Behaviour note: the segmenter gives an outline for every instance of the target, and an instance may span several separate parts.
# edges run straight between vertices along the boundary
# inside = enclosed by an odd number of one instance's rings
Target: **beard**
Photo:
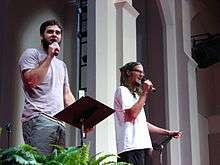
[[[41,43],[43,47],[43,48],[47,53],[49,45],[53,43],[54,42],[56,42],[60,45],[61,43],[61,41],[58,42],[55,40],[54,39],[50,40],[50,41],[44,38],[42,40],[41,38]]]

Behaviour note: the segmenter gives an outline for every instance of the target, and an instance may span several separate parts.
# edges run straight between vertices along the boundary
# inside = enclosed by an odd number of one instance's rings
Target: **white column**
[[[175,43],[176,38],[174,32],[175,32],[174,27],[173,25],[167,25],[166,28],[166,41],[165,41],[167,45],[166,54],[167,54],[166,61],[166,75],[165,77],[167,78],[166,83],[167,90],[166,93],[166,104],[168,123],[168,128],[172,130],[180,130],[179,119],[179,108],[178,103],[179,105],[178,98],[178,84],[177,67],[176,46],[176,41]],[[171,141],[168,156],[168,164],[173,165],[181,165],[180,141]]]
[[[117,65],[117,72],[116,70],[117,76],[117,85],[119,85],[119,79],[120,75],[119,68],[120,67],[126,63],[131,61],[135,61],[137,60],[136,41],[136,19],[139,14],[132,5],[130,1],[126,0],[117,0],[115,1],[116,13],[116,57],[117,62],[116,67]]]
[[[93,65],[94,69],[95,69],[93,73],[88,67],[88,77],[95,76],[95,96],[97,100],[107,105],[112,108],[113,104],[114,93],[116,86],[116,31],[115,20],[116,20],[114,3],[110,0],[96,0],[95,5],[95,30],[94,28],[95,34],[95,40],[92,42],[95,42],[95,55],[94,53],[95,58],[94,63],[88,65]],[[95,152],[97,153],[101,152],[108,153],[116,153],[115,130],[114,125],[113,114],[109,117],[101,122],[96,126],[95,139]],[[88,56],[90,56],[90,52],[88,50]]]
[[[200,147],[199,128],[199,116],[198,112],[197,95],[196,76],[195,69],[196,71],[197,64],[190,58],[189,57],[188,66],[188,81],[189,101],[190,117],[191,135],[191,142],[192,160],[192,165],[199,165],[201,164],[200,157]]]
[[[182,0],[182,18],[183,38],[183,49],[188,62],[186,63],[188,78],[188,102],[190,122],[191,146],[192,165],[201,165],[200,148],[199,127],[199,116],[198,112],[197,95],[196,73],[196,71],[197,64],[191,57],[191,17],[190,6],[192,5],[192,1]]]
[[[120,66],[125,63],[129,61],[136,61],[136,18],[138,14],[136,10],[131,6],[131,1],[117,1],[113,2],[112,0],[97,0],[95,1],[89,1],[89,11],[94,18],[89,17],[88,24],[89,28],[88,39],[88,94],[94,96],[98,100],[107,105],[113,108],[113,100],[117,82],[119,82],[116,78]],[[110,116],[96,126],[95,137],[94,136],[95,144],[95,152],[97,153],[101,152],[108,153],[116,153],[115,131],[114,124],[113,116]]]
[[[119,1],[115,1],[116,11],[116,33],[117,41],[116,39],[117,57],[117,61],[119,66],[121,66],[126,63],[130,61],[136,61],[136,19],[139,14],[129,1],[125,0],[121,0]]]
[[[165,65],[164,71],[165,77],[165,93],[166,113],[167,111],[166,117],[168,122],[167,124],[167,128],[171,130],[180,130],[179,117],[179,112],[178,89],[178,71],[177,73],[178,68],[177,55],[176,51],[177,47],[176,40],[176,28],[174,4],[173,1],[168,2],[163,0],[157,0],[158,7],[161,14],[161,16],[164,28],[164,41],[165,53],[163,54],[167,55],[164,57]],[[180,143],[182,142],[176,140],[172,140],[168,146],[167,160],[167,164],[174,165],[181,165],[181,147]]]
[[[197,65],[195,61],[191,58],[191,15],[190,6],[192,6],[192,2],[190,1],[182,0],[182,4],[183,22],[183,38],[184,52],[185,52],[188,59],[187,67],[188,79],[188,89],[189,109],[190,120],[191,132],[191,145],[192,161],[192,165],[199,165],[202,163],[201,160],[200,144],[199,129],[199,122],[198,105],[197,101],[198,101],[197,93],[196,74],[196,69]],[[208,158],[208,156],[205,157]]]

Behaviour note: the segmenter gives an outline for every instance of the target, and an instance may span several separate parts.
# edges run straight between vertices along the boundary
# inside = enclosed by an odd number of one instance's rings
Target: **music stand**
[[[164,148],[170,141],[173,137],[171,136],[166,136],[165,139],[164,137],[160,143],[153,143],[153,149],[157,151],[159,151],[160,157],[160,165],[163,165],[163,159],[162,161],[163,157],[163,156],[162,152]]]
[[[110,115],[115,112],[115,110],[92,98],[88,96],[83,96],[85,97],[82,97],[78,100],[60,112],[55,115],[54,117],[71,125],[80,129],[80,135],[81,147],[83,144],[83,140],[85,137],[84,129],[87,128],[92,128],[97,124],[106,118]]]

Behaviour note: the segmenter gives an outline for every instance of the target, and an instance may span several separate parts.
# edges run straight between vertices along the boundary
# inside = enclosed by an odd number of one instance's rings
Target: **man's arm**
[[[46,58],[37,68],[31,69],[26,70],[22,71],[23,79],[24,84],[31,88],[35,87],[40,84],[43,80],[45,76],[46,75],[52,59],[54,57],[47,56]]]
[[[58,44],[56,43],[52,43],[48,48],[47,57],[45,59],[37,68],[24,70],[22,72],[23,81],[25,85],[32,88],[35,87],[40,84],[43,80],[45,76],[46,75],[51,62],[54,57],[55,53],[55,51],[60,50],[60,48]]]
[[[75,99],[71,91],[69,86],[65,87],[64,88],[64,106],[66,107],[70,105],[75,102]]]
[[[158,134],[163,135],[171,136],[175,138],[180,138],[182,136],[182,132],[178,131],[172,131],[161,128],[154,125],[148,122],[147,121],[147,126],[149,130],[149,132]]]

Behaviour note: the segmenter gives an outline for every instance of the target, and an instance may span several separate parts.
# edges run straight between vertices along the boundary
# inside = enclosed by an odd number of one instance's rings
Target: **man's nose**
[[[59,35],[54,31],[52,34],[56,36]]]

